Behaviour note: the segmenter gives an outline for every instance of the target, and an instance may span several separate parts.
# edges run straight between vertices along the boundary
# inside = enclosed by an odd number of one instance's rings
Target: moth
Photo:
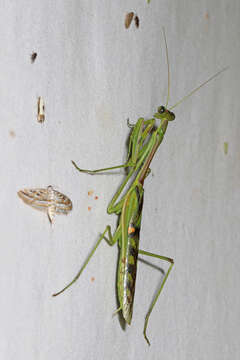
[[[47,188],[25,189],[18,191],[18,196],[27,204],[38,210],[47,212],[48,218],[51,224],[52,224],[55,214],[68,214],[68,212],[72,210],[72,203],[70,199],[65,195],[60,192],[56,191],[50,184]]]
[[[38,98],[38,109],[37,118],[38,122],[44,122],[45,118],[45,107],[43,99],[40,95]]]

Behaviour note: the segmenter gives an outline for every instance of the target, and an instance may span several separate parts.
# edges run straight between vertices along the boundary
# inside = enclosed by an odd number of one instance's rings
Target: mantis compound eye
[[[165,112],[165,107],[164,106],[160,106],[158,109],[158,111],[161,115],[162,114]]]
[[[173,121],[175,118],[175,114],[173,112],[169,111],[169,112],[171,116]]]

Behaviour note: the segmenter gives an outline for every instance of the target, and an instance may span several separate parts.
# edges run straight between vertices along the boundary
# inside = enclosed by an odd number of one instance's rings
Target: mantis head
[[[165,107],[163,106],[159,106],[161,107],[158,107],[157,113],[154,114],[154,117],[160,119],[160,120],[173,121],[175,118],[175,114],[169,110]]]

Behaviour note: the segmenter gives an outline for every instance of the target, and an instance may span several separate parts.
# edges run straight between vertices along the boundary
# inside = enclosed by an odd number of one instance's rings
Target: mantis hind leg
[[[143,334],[146,341],[147,341],[148,345],[150,345],[150,342],[146,334],[149,318],[154,307],[158,299],[163,288],[171,270],[174,264],[174,260],[170,258],[152,253],[141,250],[139,250],[139,254],[157,258],[161,260],[162,260],[166,261],[170,263],[168,270],[165,275],[160,287],[155,296],[147,313],[145,319]]]
[[[117,229],[114,234],[113,236],[111,232],[111,227],[108,225],[107,225],[105,230],[101,235],[99,239],[90,253],[85,261],[83,265],[77,274],[70,283],[66,285],[63,289],[58,292],[53,294],[54,297],[59,295],[69,288],[72,285],[76,282],[82,273],[85,268],[103,239],[112,247],[121,236],[121,229],[119,225]],[[108,233],[108,238],[104,235],[107,233]]]

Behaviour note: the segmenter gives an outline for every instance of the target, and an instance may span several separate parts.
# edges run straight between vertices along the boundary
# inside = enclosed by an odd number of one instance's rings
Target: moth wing
[[[55,203],[56,209],[56,213],[66,214],[70,211],[72,210],[72,203],[70,199],[65,195],[57,191],[54,191]]]
[[[39,188],[41,189],[25,189],[18,191],[18,196],[27,204],[39,210],[43,210],[47,207],[49,206],[49,198],[48,191],[47,189],[43,189]]]

